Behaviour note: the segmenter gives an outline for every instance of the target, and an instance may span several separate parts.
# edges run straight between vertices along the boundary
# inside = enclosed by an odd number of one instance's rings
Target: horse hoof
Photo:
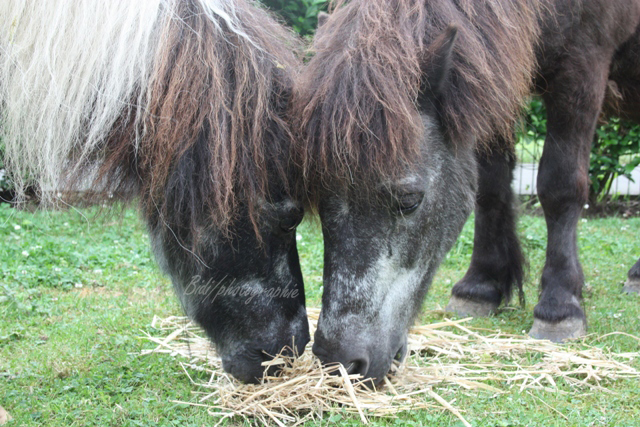
[[[566,340],[578,338],[586,335],[586,320],[579,318],[572,318],[554,323],[541,320],[535,319],[531,330],[528,334],[535,339],[549,340],[553,342],[560,343]]]
[[[496,312],[499,305],[494,303],[484,302],[478,302],[456,297],[457,296],[452,295],[446,308],[446,311],[454,313],[461,317],[487,317]]]
[[[640,279],[635,277],[633,278],[629,278],[625,284],[622,291],[628,294],[634,294],[632,293],[640,294]]]

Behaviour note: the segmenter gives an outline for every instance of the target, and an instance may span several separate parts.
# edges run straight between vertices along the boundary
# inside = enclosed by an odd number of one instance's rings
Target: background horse
[[[246,0],[172,0],[128,1],[61,0],[44,2],[7,0],[0,5],[0,91],[2,111],[2,138],[6,146],[7,162],[19,192],[29,185],[39,188],[43,203],[55,203],[56,191],[90,190],[101,203],[105,193],[117,200],[139,199],[142,216],[147,224],[158,263],[171,278],[187,314],[204,328],[216,346],[226,370],[243,381],[255,381],[263,376],[262,361],[288,345],[301,354],[309,338],[302,279],[295,242],[295,229],[304,214],[294,192],[292,169],[287,165],[291,133],[284,118],[298,62],[294,54],[298,42],[261,8]]]
[[[534,77],[534,89],[543,97],[547,110],[547,133],[537,181],[539,198],[545,214],[548,236],[546,260],[542,274],[539,301],[534,310],[534,323],[530,333],[534,337],[560,341],[585,335],[587,327],[586,317],[581,304],[584,277],[578,257],[576,229],[583,207],[588,202],[588,175],[591,144],[598,119],[604,107],[606,113],[613,113],[640,122],[640,32],[640,1],[630,0],[612,2],[593,0],[573,1],[555,0],[549,2],[539,18],[540,38],[536,51],[537,66]],[[522,292],[522,267],[521,252],[515,229],[511,183],[516,159],[511,145],[500,136],[495,136],[485,149],[478,151],[479,189],[477,196],[474,250],[470,268],[462,280],[453,287],[449,309],[463,315],[487,315],[496,310],[501,303],[508,300],[514,285]],[[625,291],[640,292],[640,260],[629,272]]]
[[[380,382],[394,359],[401,359],[406,351],[406,332],[415,318],[438,265],[455,240],[475,203],[478,211],[473,263],[463,282],[455,286],[450,307],[459,312],[487,313],[510,298],[513,286],[521,287],[523,274],[521,250],[516,237],[510,183],[515,160],[512,134],[518,113],[534,79],[547,104],[549,134],[541,164],[538,189],[548,225],[549,241],[539,303],[535,308],[532,335],[557,340],[584,334],[586,322],[580,303],[583,276],[577,256],[576,223],[586,199],[589,149],[609,78],[617,80],[623,99],[622,106],[637,104],[639,68],[637,27],[640,20],[640,1],[608,1],[418,0],[354,0],[340,4],[315,37],[316,54],[299,79],[294,96],[295,111],[302,111],[297,125],[305,140],[294,146],[294,154],[303,167],[311,205],[320,212],[325,245],[323,306],[313,350],[324,362],[341,362],[351,370]]]

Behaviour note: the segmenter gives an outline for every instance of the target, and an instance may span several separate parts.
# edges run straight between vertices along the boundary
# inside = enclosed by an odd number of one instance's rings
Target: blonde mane
[[[145,212],[167,213],[167,192],[189,193],[198,200],[180,200],[182,210],[206,212],[210,225],[225,228],[233,221],[242,202],[254,215],[258,201],[268,198],[270,171],[286,178],[276,154],[287,150],[277,145],[289,142],[289,129],[283,118],[298,62],[294,53],[299,42],[259,6],[248,0],[112,0],[106,1],[84,0],[21,1],[7,0],[0,3],[0,63],[1,137],[5,144],[8,167],[20,193],[29,184],[41,189],[74,190],[89,186],[94,193],[109,192],[123,198],[139,196]],[[194,160],[201,163],[205,156],[207,164],[199,166],[197,177],[183,177],[180,168]],[[43,203],[55,202],[56,191],[41,191]]]

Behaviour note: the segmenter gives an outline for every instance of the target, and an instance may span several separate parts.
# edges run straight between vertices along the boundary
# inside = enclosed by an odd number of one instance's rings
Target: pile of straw
[[[606,350],[581,343],[558,345],[525,337],[479,330],[465,326],[470,318],[414,327],[409,336],[409,355],[401,367],[396,365],[379,390],[370,390],[361,383],[355,375],[348,375],[344,367],[324,368],[309,350],[296,360],[279,357],[268,363],[282,365],[282,374],[277,377],[265,377],[261,385],[243,385],[223,372],[220,360],[200,329],[183,317],[155,318],[151,325],[164,333],[157,338],[145,332],[145,338],[157,345],[152,349],[144,350],[142,354],[168,353],[185,361],[176,361],[194,386],[193,402],[177,402],[201,407],[222,421],[231,416],[257,420],[266,425],[298,425],[327,413],[344,411],[357,414],[365,424],[370,417],[393,416],[399,412],[412,409],[444,409],[450,411],[466,425],[470,425],[459,410],[436,392],[436,388],[452,385],[468,390],[483,390],[500,394],[515,387],[521,390],[542,390],[558,392],[569,390],[607,390],[605,385],[622,378],[640,378],[640,371],[631,366],[633,360],[640,357],[640,353],[614,354]],[[319,309],[308,309],[312,337],[316,327]],[[196,382],[189,373],[194,371],[207,372],[208,382]]]

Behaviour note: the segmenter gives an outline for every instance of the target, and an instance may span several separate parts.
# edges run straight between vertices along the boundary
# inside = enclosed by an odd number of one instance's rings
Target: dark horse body
[[[287,347],[300,355],[309,339],[302,278],[296,249],[295,230],[303,215],[302,205],[294,193],[295,181],[287,156],[292,135],[285,117],[298,63],[294,52],[299,42],[261,7],[248,0],[122,0],[96,1],[73,0],[37,1],[3,0],[0,4],[0,109],[7,162],[19,189],[29,184],[41,189],[74,191],[89,188],[97,195],[111,194],[114,200],[137,198],[160,267],[168,274],[187,314],[201,325],[216,346],[225,370],[241,380],[255,382],[264,376],[262,362]],[[45,203],[55,196],[55,190],[41,193]]]
[[[312,204],[320,213],[325,241],[325,260],[323,305],[313,350],[324,362],[341,362],[352,371],[380,381],[393,360],[404,357],[406,334],[419,309],[437,266],[456,238],[476,199],[476,233],[472,265],[463,280],[455,286],[449,308],[462,313],[487,314],[510,299],[513,287],[521,288],[523,276],[522,254],[516,235],[511,182],[515,158],[511,139],[520,106],[534,84],[548,107],[548,132],[537,187],[548,225],[549,240],[539,302],[534,311],[533,336],[560,340],[584,334],[587,322],[581,304],[581,290],[584,280],[577,253],[576,224],[587,198],[589,153],[596,122],[602,110],[609,81],[617,83],[619,114],[637,120],[640,97],[639,0],[552,0],[548,1],[386,0],[355,0],[339,5],[315,37],[316,55],[304,72],[294,98],[302,113],[299,125],[305,139],[294,151],[305,171],[306,184]],[[631,271],[627,289],[637,291],[638,263]]]

